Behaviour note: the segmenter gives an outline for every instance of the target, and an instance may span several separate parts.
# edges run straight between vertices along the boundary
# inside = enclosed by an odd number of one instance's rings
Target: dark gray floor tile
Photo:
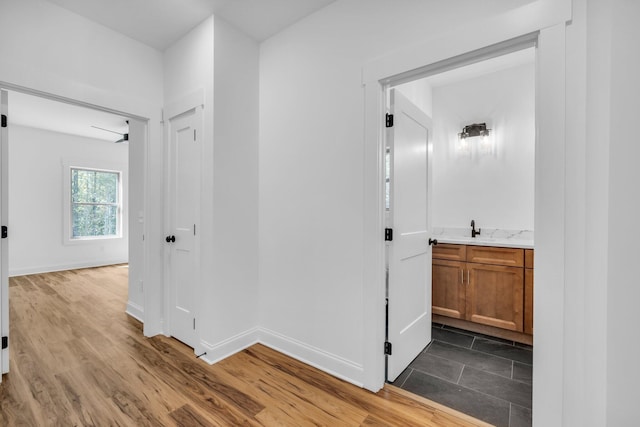
[[[432,339],[456,345],[463,347],[470,348],[475,338],[472,336],[449,330],[443,329],[432,329]]]
[[[424,373],[430,374],[453,383],[457,383],[464,366],[463,364],[453,361],[435,356],[428,353],[422,353],[410,364],[410,368],[418,370]]]
[[[472,346],[472,349],[497,356],[532,365],[533,361],[532,355],[532,351],[504,343],[482,338],[476,338]]]
[[[390,383],[391,384],[398,387],[402,387],[402,386],[410,374],[412,370],[410,367],[406,369],[396,378],[396,380],[395,381]]]
[[[519,381],[524,382],[530,385],[532,384],[532,372],[533,368],[531,365],[523,364],[518,362],[514,362],[512,379]]]
[[[427,374],[414,370],[406,381],[402,388],[409,391],[484,421],[493,424],[498,427],[509,427],[509,421],[510,403],[448,382]]]
[[[436,328],[440,329],[443,328],[444,325],[436,322],[432,322],[432,328]]]
[[[518,347],[532,351],[534,346],[526,344],[522,343],[514,342],[514,344],[517,348]]]
[[[532,394],[532,389],[530,385],[472,368],[465,366],[458,384],[471,389],[497,398],[502,399],[526,408],[531,408]]]
[[[521,407],[517,405],[511,404],[510,423],[510,427],[531,427],[532,423],[532,413],[531,409]]]
[[[482,370],[497,374],[511,379],[512,365],[512,361],[485,353],[463,348],[450,344],[438,341],[433,341],[425,353],[460,363]]]
[[[446,325],[444,324],[443,329],[452,331],[472,336],[486,339],[490,339],[496,341],[508,344],[514,344],[514,341],[491,336],[489,335],[474,332],[461,329]]]

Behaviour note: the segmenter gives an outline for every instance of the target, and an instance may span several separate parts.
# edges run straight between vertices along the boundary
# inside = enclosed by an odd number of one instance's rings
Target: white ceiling
[[[46,0],[157,49],[163,50],[214,13],[231,23],[258,41],[262,41],[308,15],[336,0]],[[93,128],[95,126],[123,134],[129,131],[124,117],[11,91],[9,95],[9,120],[11,124],[38,128],[113,142],[121,138],[119,134]]]
[[[336,0],[47,0],[53,3],[159,50],[163,50],[207,18],[214,14],[237,26],[241,30],[260,42],[316,11],[334,2]]]
[[[107,141],[114,142],[121,138],[121,134],[128,133],[128,126],[124,117],[96,110],[25,94],[11,91],[9,95],[9,112],[8,116],[10,124],[31,127]],[[96,126],[114,131],[110,132],[91,127]]]

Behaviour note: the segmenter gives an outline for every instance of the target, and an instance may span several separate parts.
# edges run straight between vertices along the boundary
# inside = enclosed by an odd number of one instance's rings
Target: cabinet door
[[[524,277],[523,268],[468,263],[467,267],[469,274],[469,285],[467,291],[467,299],[466,310],[467,320],[478,323],[515,331],[523,332],[523,319]]]
[[[432,313],[454,318],[465,319],[466,291],[464,281],[464,269],[465,263],[438,259],[433,259],[432,266]]]

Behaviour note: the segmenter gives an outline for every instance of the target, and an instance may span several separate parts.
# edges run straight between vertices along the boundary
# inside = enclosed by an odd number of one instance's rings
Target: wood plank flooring
[[[11,359],[10,372],[0,385],[0,426],[348,426],[482,426],[486,424],[390,386],[374,394],[340,380],[261,345],[255,345],[213,366],[195,358],[191,349],[177,341],[163,336],[143,338],[141,324],[124,313],[127,293],[127,266],[106,267],[15,277],[10,279]]]

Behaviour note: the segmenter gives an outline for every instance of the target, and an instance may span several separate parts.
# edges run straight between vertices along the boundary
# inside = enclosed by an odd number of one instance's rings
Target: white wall
[[[611,13],[611,103],[609,171],[609,210],[608,235],[609,243],[607,289],[607,386],[607,426],[640,425],[640,416],[637,411],[637,385],[640,381],[640,368],[637,363],[640,358],[640,346],[638,324],[636,316],[640,292],[637,280],[637,264],[640,257],[638,242],[640,238],[640,185],[640,169],[637,164],[640,157],[640,148],[637,139],[629,136],[629,127],[636,123],[640,108],[640,52],[637,48],[637,42],[640,38],[640,28],[637,24],[637,18],[640,14],[640,3],[628,0],[612,1]]]
[[[433,117],[433,88],[427,79],[419,79],[396,86],[396,90],[400,91],[403,95],[413,103],[430,117]]]
[[[118,166],[122,172],[123,201],[127,201],[127,185],[128,149],[127,145],[19,126],[11,126],[9,133],[9,154],[10,158],[9,179],[9,227],[11,231],[11,245],[9,253],[9,275],[19,275],[128,262],[128,234],[127,207],[123,204],[121,238],[64,243],[63,222],[66,218],[63,193],[70,190],[64,185],[69,183],[63,179],[63,161],[75,161],[74,165],[110,169]]]
[[[471,220],[475,219],[476,227],[521,230],[533,230],[534,214],[535,106],[535,88],[534,63],[527,65],[514,67],[459,82],[433,88],[433,226],[438,227],[453,227],[468,228]],[[477,147],[481,138],[468,138],[470,151],[463,152],[456,150],[457,135],[465,125],[487,122],[495,148],[486,154]]]
[[[162,53],[46,1],[38,0],[0,0],[0,38],[6,42],[0,44],[0,81],[104,107],[150,119],[148,134],[147,163],[135,166],[144,169],[148,182],[145,195],[137,194],[146,200],[148,217],[143,219],[146,232],[145,241],[149,249],[144,270],[146,274],[145,289],[150,292],[143,292],[137,281],[129,290],[129,301],[145,310],[145,334],[152,335],[161,331],[161,309],[163,228],[162,201],[162,146],[160,120],[163,97],[163,84]]]
[[[243,348],[257,339],[256,331],[258,320],[258,230],[258,44],[223,20],[211,17],[166,50],[164,60],[166,105],[171,106],[201,89],[204,94],[204,139],[202,163],[203,176],[202,186],[200,238],[201,246],[201,265],[198,318],[202,350],[207,352],[206,360],[215,361]]]
[[[268,334],[268,341],[286,351],[357,383],[363,381],[363,203],[364,113],[362,82],[362,68],[365,63],[386,53],[451,30],[460,24],[460,9],[480,19],[523,3],[495,1],[478,3],[473,1],[446,2],[359,0],[335,2],[261,44],[260,71],[260,273],[262,326]]]
[[[254,40],[223,20],[216,18],[214,25],[214,131],[212,212],[213,218],[211,258],[204,258],[205,269],[203,274],[210,279],[203,295],[210,306],[203,319],[211,326],[202,338],[209,343],[207,358],[212,361],[226,356],[251,343],[257,338],[255,334],[259,316],[258,257],[258,121],[259,46]]]

